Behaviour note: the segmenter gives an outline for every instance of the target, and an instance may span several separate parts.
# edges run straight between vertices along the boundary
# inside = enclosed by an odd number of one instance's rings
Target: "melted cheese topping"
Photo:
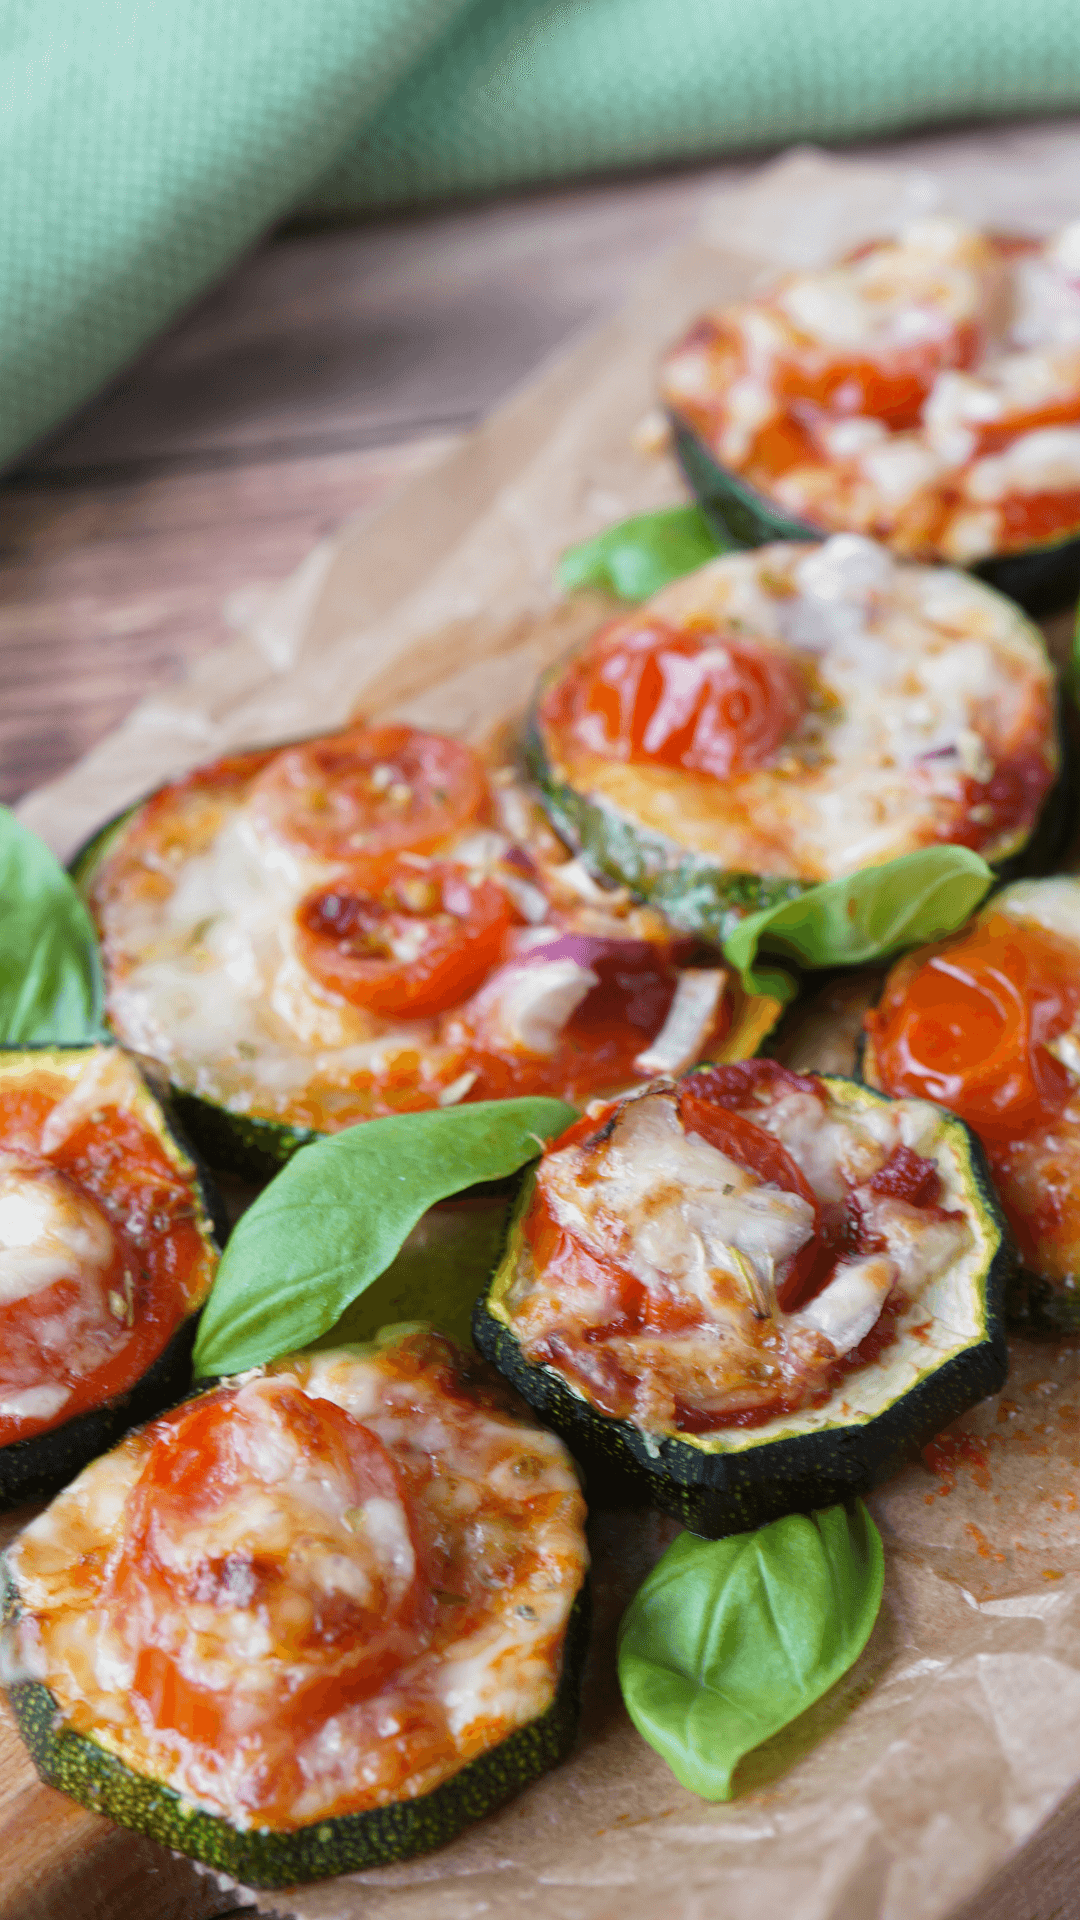
[[[6,1556],[22,1612],[4,1642],[4,1682],[34,1677],[48,1684],[65,1722],[233,1825],[292,1827],[426,1793],[550,1706],[558,1686],[568,1614],[585,1575],[584,1504],[572,1464],[560,1441],[524,1421],[504,1391],[476,1384],[477,1367],[435,1335],[393,1329],[376,1349],[351,1349],[280,1362],[240,1384],[246,1482],[237,1496],[166,1540],[177,1578],[203,1582],[206,1600],[147,1620],[109,1602],[110,1578],[120,1560],[141,1474],[153,1456],[157,1426],[147,1427],[87,1469],[17,1540]],[[333,1618],[336,1605],[370,1610],[372,1645],[411,1594],[419,1570],[424,1595],[405,1661],[372,1672],[370,1690],[351,1700],[324,1684],[315,1706],[275,1737],[275,1701],[286,1713],[303,1687],[334,1671],[342,1650],[330,1639],[296,1652],[297,1619]],[[400,1491],[351,1504],[347,1474],[307,1457],[274,1410],[284,1388],[346,1412],[391,1460]],[[247,1738],[220,1747],[153,1722],[130,1693],[146,1645],[166,1646],[186,1681],[219,1695],[227,1712],[247,1714]],[[291,1782],[288,1811],[265,1816],[265,1757],[277,1750]],[[273,1607],[261,1600],[267,1561],[286,1570],[286,1585]]]
[[[488,1304],[514,1330],[530,1360],[551,1366],[604,1412],[633,1420],[646,1434],[689,1433],[708,1447],[747,1445],[740,1423],[773,1438],[793,1412],[814,1425],[876,1411],[896,1389],[977,1336],[980,1314],[974,1282],[986,1250],[986,1224],[973,1209],[939,1111],[922,1101],[843,1103],[824,1088],[753,1101],[745,1115],[779,1139],[822,1203],[846,1202],[869,1250],[837,1255],[829,1278],[806,1304],[786,1312],[777,1304],[776,1273],[815,1233],[815,1211],[805,1197],[761,1178],[682,1126],[672,1093],[645,1094],[625,1104],[599,1138],[554,1150],[541,1160],[531,1218],[539,1205],[572,1239],[543,1254],[550,1240],[530,1241],[527,1223]],[[870,1183],[893,1153],[902,1147],[931,1160],[940,1178],[940,1204],[920,1206],[875,1190]],[[858,1355],[889,1302],[891,1319],[881,1353]],[[645,1291],[645,1308],[627,1293],[627,1274]]]
[[[1059,537],[1080,525],[1080,221],[1044,244],[999,242],[952,220],[912,222],[895,241],[880,243],[831,268],[792,276],[753,303],[719,310],[667,355],[662,380],[665,397],[711,447],[718,460],[788,511],[822,528],[849,528],[883,537],[899,553],[966,564]]]
[[[109,1018],[125,1044],[162,1062],[174,1083],[231,1110],[329,1131],[379,1113],[547,1088],[542,1076],[566,1026],[598,977],[570,960],[520,964],[516,956],[563,932],[664,944],[669,936],[659,916],[634,904],[625,892],[592,884],[548,828],[537,806],[498,771],[492,780],[499,827],[470,829],[449,839],[437,857],[463,865],[474,882],[492,878],[509,895],[523,924],[509,937],[513,950],[471,999],[437,1018],[391,1019],[354,1004],[324,986],[303,966],[296,947],[296,910],[306,895],[342,876],[343,868],[302,852],[276,835],[259,804],[257,780],[225,782],[209,804],[205,782],[191,791],[182,784],[123,828],[95,877],[94,910],[103,935]],[[478,1049],[508,1061],[521,1083],[476,1091]],[[589,1091],[614,1090],[632,1078],[632,1072],[600,1082]],[[407,855],[422,882],[427,857]],[[639,1032],[628,1057],[649,1037]]]
[[[817,548],[780,544],[715,560],[662,590],[639,615],[705,636],[733,630],[797,656],[811,684],[811,707],[769,765],[721,780],[677,767],[601,756],[575,735],[572,724],[545,718],[545,742],[555,771],[589,799],[656,837],[658,861],[684,849],[726,869],[815,881],[836,877],[940,841],[961,841],[996,859],[1030,832],[1039,801],[1057,770],[1053,672],[1040,636],[1011,603],[964,574],[895,563],[886,549],[857,535],[838,535]],[[1006,792],[1020,794],[1015,810],[1001,799]]]
[[[129,1389],[162,1352],[180,1320],[207,1295],[215,1264],[194,1172],[180,1163],[163,1118],[133,1061],[117,1047],[101,1047],[8,1057],[0,1084],[0,1445],[19,1440]]]

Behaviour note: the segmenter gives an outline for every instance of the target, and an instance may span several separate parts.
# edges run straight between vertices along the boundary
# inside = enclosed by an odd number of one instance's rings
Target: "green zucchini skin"
[[[697,1534],[712,1538],[754,1529],[789,1512],[809,1511],[859,1496],[897,1473],[914,1452],[952,1420],[1003,1385],[1009,1368],[1004,1318],[1006,1292],[1016,1268],[1016,1254],[980,1144],[967,1126],[950,1115],[946,1124],[961,1141],[972,1184],[999,1234],[984,1282],[984,1338],[949,1359],[881,1413],[868,1420],[774,1440],[730,1454],[708,1453],[679,1437],[646,1436],[634,1423],[600,1413],[554,1370],[527,1360],[514,1333],[487,1304],[503,1260],[473,1312],[473,1342],[567,1445],[584,1470],[589,1498],[658,1507]],[[872,1099],[888,1103],[876,1090],[840,1076],[820,1076],[827,1087],[856,1085]],[[525,1182],[516,1214],[527,1204],[531,1186]]]
[[[676,456],[689,485],[726,546],[753,547],[777,540],[817,541],[827,536],[827,531],[790,517],[754,488],[721,466],[698,435],[675,413],[670,414]],[[1036,617],[1056,612],[1074,602],[1080,592],[1080,534],[1056,542],[989,558],[974,565],[970,571]]]
[[[674,928],[721,946],[744,916],[794,898],[807,890],[807,883],[708,866],[699,856],[680,853],[661,837],[589,799],[559,778],[551,763],[539,725],[539,708],[551,677],[545,677],[538,692],[522,743],[525,762],[554,829],[597,876],[626,886],[640,899],[660,911]],[[1077,752],[1060,697],[1058,704],[1059,775],[1046,797],[1027,843],[993,865],[997,885],[1046,872],[1060,855],[1072,833],[1077,801]]]
[[[560,1681],[551,1707],[427,1794],[360,1813],[341,1815],[286,1832],[263,1829],[237,1830],[223,1818],[186,1805],[174,1790],[132,1770],[89,1737],[58,1726],[57,1702],[43,1682],[23,1681],[8,1687],[8,1698],[21,1733],[42,1780],[87,1807],[256,1888],[278,1888],[384,1865],[444,1845],[470,1824],[492,1812],[569,1755],[576,1737],[590,1617],[588,1585],[577,1596],[568,1622]],[[4,1597],[4,1621],[14,1618],[18,1604],[9,1578]]]
[[[177,1328],[164,1350],[132,1387],[99,1407],[88,1409],[56,1427],[0,1447],[0,1510],[48,1498],[67,1485],[85,1464],[113,1446],[134,1426],[145,1422],[181,1398],[191,1383],[191,1357],[201,1309],[197,1309]],[[147,1092],[164,1115],[169,1139],[178,1157],[192,1170],[209,1231],[203,1237],[219,1253],[227,1235],[227,1216],[209,1174],[176,1119],[171,1103],[147,1082]],[[33,1056],[67,1055],[94,1050],[86,1045],[46,1045],[0,1049],[0,1082],[6,1061]]]

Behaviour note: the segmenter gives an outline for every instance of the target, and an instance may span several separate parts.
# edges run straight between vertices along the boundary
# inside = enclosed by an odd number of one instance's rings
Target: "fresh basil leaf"
[[[239,1220],[229,1240],[201,1322],[193,1358],[196,1376],[235,1372],[307,1346],[340,1321],[346,1309],[386,1271],[420,1218],[439,1201],[481,1183],[505,1178],[536,1157],[543,1143],[565,1129],[577,1117],[575,1109],[560,1100],[537,1097],[458,1106],[365,1122],[300,1149]],[[418,1300],[415,1317],[429,1317]]]
[[[623,1618],[618,1642],[618,1673],[625,1703],[638,1732],[664,1759],[682,1784],[710,1801],[732,1799],[734,1771],[740,1759],[805,1711],[850,1668],[866,1644],[881,1604],[885,1566],[880,1536],[860,1501],[850,1511],[841,1505],[810,1516],[791,1515],[751,1532],[711,1542],[686,1533],[677,1538],[647,1578]]]
[[[880,866],[864,868],[851,875],[812,887],[794,899],[745,917],[723,942],[725,956],[740,972],[744,988],[751,993],[776,995],[784,976],[754,968],[762,946],[811,968],[868,964],[900,950],[944,937],[960,926],[977,907],[993,883],[993,871],[981,857],[964,847],[940,845],[913,852]]]
[[[15,1046],[40,1042],[75,1043],[97,1038],[101,1035],[102,1003],[96,934],[90,916],[77,891],[49,848],[4,808],[0,807],[0,902],[2,906],[2,935],[0,939],[0,1042]]]
[[[559,584],[565,591],[583,587],[600,587],[629,602],[643,601],[669,583],[727,550],[700,506],[688,505],[632,517],[565,551],[556,570]]]
[[[382,1326],[424,1318],[464,1347],[470,1345],[472,1309],[494,1270],[504,1244],[510,1199],[493,1195],[445,1202],[423,1215],[386,1269],[346,1309],[340,1320],[311,1344],[317,1349],[370,1341]]]

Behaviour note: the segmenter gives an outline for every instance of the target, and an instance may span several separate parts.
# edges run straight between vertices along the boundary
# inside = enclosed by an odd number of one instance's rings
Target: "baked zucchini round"
[[[849,1080],[793,1074],[773,1061],[695,1071],[594,1113],[549,1146],[518,1201],[501,1261],[474,1315],[475,1343],[568,1443],[599,1486],[649,1501],[708,1537],[752,1529],[787,1512],[821,1508],[865,1492],[954,1417],[1003,1384],[1007,1365],[1001,1300],[1015,1257],[978,1143],[965,1125],[922,1100],[889,1100]]]
[[[1010,1313],[1033,1329],[1080,1332],[1080,878],[1068,874],[1016,884],[994,895],[967,929],[945,942],[910,953],[891,970],[877,1008],[867,1014],[862,1070],[865,1080],[889,1093],[928,1097],[959,1114],[978,1134],[1021,1255],[1022,1279],[1010,1295]]]
[[[963,844],[999,867],[1028,850],[1037,831],[1057,829],[1051,795],[1062,764],[1054,673],[1040,635],[1010,601],[963,573],[895,562],[885,548],[857,535],[841,535],[813,548],[787,543],[722,557],[683,577],[606,627],[541,689],[528,740],[532,766],[554,823],[598,872],[627,885],[681,928],[720,940],[740,915],[794,896],[806,888],[938,843]]]
[[[221,1383],[132,1435],[85,1471],[8,1549],[3,1671],[12,1707],[42,1778],[75,1798],[252,1886],[275,1887],[386,1863],[443,1843],[563,1758],[574,1738],[586,1626],[584,1504],[571,1460],[482,1364],[427,1328],[387,1328],[373,1345],[290,1358]]]
[[[547,1092],[575,1101],[614,1092],[697,1059],[752,1054],[777,1015],[776,1002],[749,998],[717,962],[620,889],[601,886],[565,847],[507,768],[490,772],[461,743],[404,727],[358,727],[340,734],[218,761],[163,789],[90,842],[74,866],[101,933],[108,1018],[121,1040],[162,1063],[185,1124],[211,1163],[259,1177],[273,1172],[301,1143],[369,1117],[465,1102]]]
[[[86,1045],[0,1050],[0,1507],[48,1496],[135,1423],[151,1416],[187,1389],[196,1323],[218,1267],[216,1204],[170,1114],[133,1059],[116,1046]]]
[[[700,319],[664,358],[660,384],[674,423],[677,451],[691,485],[726,537],[743,546],[849,530],[874,535],[904,557],[970,567],[1032,612],[1048,612],[1076,598],[1080,574],[1080,222],[1043,243],[982,234],[955,221],[938,218],[913,222],[898,238],[864,247],[827,269],[789,274],[767,293]]]

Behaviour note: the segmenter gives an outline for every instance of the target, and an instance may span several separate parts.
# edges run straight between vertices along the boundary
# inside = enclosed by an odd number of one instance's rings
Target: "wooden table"
[[[740,162],[643,179],[579,187],[321,232],[286,231],[259,249],[81,416],[30,457],[0,487],[0,797],[8,801],[72,763],[135,703],[227,637],[231,596],[284,578],[320,536],[432,464],[447,445],[576,333],[614,309],[649,258],[690,228],[703,197],[750,167]],[[235,1896],[157,1846],[124,1833],[38,1784],[7,1718],[0,1709],[0,1920],[207,1920],[235,1909]],[[998,128],[876,147],[882,157],[962,171],[1012,144],[1018,152],[1080,132],[1078,121],[1040,129]]]

